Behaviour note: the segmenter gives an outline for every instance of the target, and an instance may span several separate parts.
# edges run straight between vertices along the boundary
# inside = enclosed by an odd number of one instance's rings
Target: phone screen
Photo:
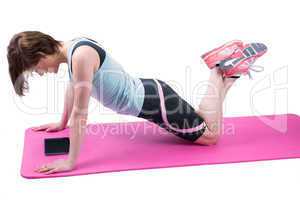
[[[46,155],[55,155],[68,154],[69,150],[70,142],[68,137],[64,137],[60,138],[48,138],[44,139],[44,147],[45,147],[44,151]]]

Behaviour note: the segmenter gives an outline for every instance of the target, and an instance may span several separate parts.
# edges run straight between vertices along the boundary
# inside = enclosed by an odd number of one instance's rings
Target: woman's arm
[[[70,116],[70,131],[69,135],[70,141],[70,146],[68,158],[65,160],[57,160],[52,163],[44,165],[40,168],[35,171],[40,172],[47,174],[58,172],[67,171],[72,170],[75,166],[78,156],[79,156],[81,144],[86,131],[86,127],[88,114],[88,106],[91,92],[92,88],[92,82],[94,71],[99,63],[92,59],[96,55],[90,55],[96,52],[92,51],[91,53],[90,50],[83,47],[78,47],[83,49],[82,51],[74,52],[74,56],[72,60],[73,76],[73,81],[72,85],[74,94],[73,95],[73,105],[72,110]],[[75,56],[76,52],[78,55]]]
[[[80,151],[80,147],[84,136],[86,131],[86,127],[88,114],[88,107],[91,93],[92,89],[92,83],[95,65],[99,64],[93,59],[98,56],[92,56],[95,51],[91,51],[90,47],[86,48],[82,46],[81,53],[79,51],[77,56],[74,52],[73,71],[73,83],[74,99],[72,111],[70,118],[70,147],[68,160],[69,160],[71,164],[75,165],[77,159]]]
[[[69,83],[66,90],[64,97],[64,108],[62,116],[60,123],[63,128],[65,128],[67,126],[69,119],[70,118],[73,106],[74,99],[74,95],[73,86],[72,82],[69,82]]]

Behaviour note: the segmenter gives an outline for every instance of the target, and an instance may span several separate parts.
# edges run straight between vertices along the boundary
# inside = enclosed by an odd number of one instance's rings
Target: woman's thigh
[[[145,97],[143,106],[141,112],[138,117],[141,117],[153,122],[164,128],[175,135],[183,139],[194,142],[202,136],[206,129],[206,126],[204,120],[195,110],[189,103],[179,96],[177,92],[173,90],[173,88],[163,81],[158,79],[141,79],[145,88]]]

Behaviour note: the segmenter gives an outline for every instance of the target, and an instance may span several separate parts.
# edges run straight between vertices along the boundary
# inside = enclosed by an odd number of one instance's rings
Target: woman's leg
[[[210,75],[209,80],[208,86],[206,91],[206,95],[203,98],[198,108],[197,112],[200,116],[204,118],[207,128],[203,135],[197,140],[194,142],[201,144],[208,145],[216,143],[220,135],[222,130],[223,116],[223,102],[229,89],[236,80],[236,78],[223,78],[221,73],[218,68],[213,68]]]

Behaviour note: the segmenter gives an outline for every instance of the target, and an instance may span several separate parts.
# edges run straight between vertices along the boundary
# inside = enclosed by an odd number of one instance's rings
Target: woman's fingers
[[[50,174],[54,173],[58,171],[58,168],[53,168],[55,169],[52,169],[44,173],[45,174],[47,175]]]
[[[46,164],[48,165],[43,165],[39,168],[34,171],[41,173],[47,172],[56,168],[50,164]]]
[[[47,129],[49,126],[47,123],[46,125],[36,126],[38,127],[33,127],[32,130],[37,131],[39,131]]]
[[[48,166],[43,166],[34,171],[41,173],[46,172],[52,169],[53,168],[49,168]]]
[[[39,131],[43,129],[42,127],[33,127],[32,130],[37,131]]]
[[[69,171],[73,169],[73,166],[70,166],[69,162],[68,161],[63,159],[58,159],[60,160],[56,160],[51,163],[43,165],[38,169],[34,171],[36,172],[46,174],[50,174],[58,172],[62,172]]]
[[[51,124],[52,123],[43,125],[39,126],[30,128],[34,131],[42,131],[51,132],[55,132],[63,129],[59,123],[53,123]]]
[[[41,168],[37,170],[37,172],[41,173],[51,170],[48,168]]]
[[[54,128],[50,127],[51,128],[47,128],[46,131],[47,132],[53,132],[57,131],[57,128],[55,126]]]

